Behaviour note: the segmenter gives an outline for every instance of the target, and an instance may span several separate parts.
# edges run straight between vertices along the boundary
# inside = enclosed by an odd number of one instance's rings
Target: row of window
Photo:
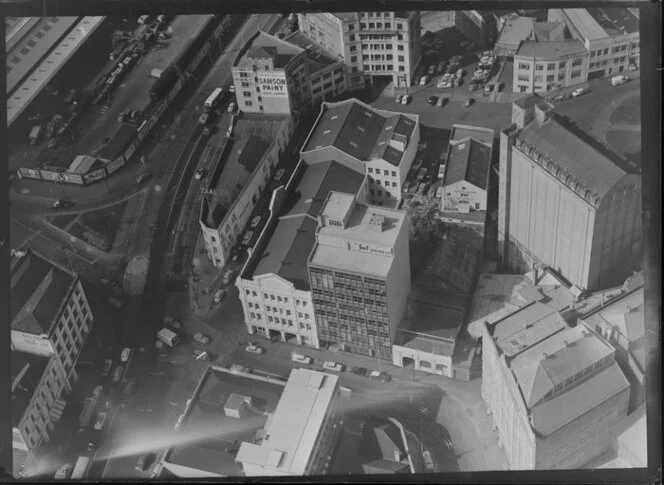
[[[556,70],[556,62],[551,62],[549,63],[535,63],[535,71]],[[531,70],[531,64],[525,62],[521,62],[517,65],[519,70]],[[572,67],[574,67],[582,65],[583,61],[582,59],[576,59],[571,62]],[[567,61],[559,61],[558,64],[558,69],[565,69]]]
[[[590,52],[590,57],[595,57],[609,54],[609,48],[603,48],[605,49],[600,49],[594,50]],[[626,45],[616,46],[612,48],[612,54],[617,54],[617,53],[626,51],[628,49],[628,45],[624,44]]]
[[[277,324],[281,324],[284,326],[294,327],[294,323],[292,319],[278,318],[280,317],[266,316],[269,323]],[[259,313],[250,312],[250,318],[254,320],[262,320],[262,315]],[[312,329],[311,324],[299,322],[299,326],[303,331],[306,327],[306,330],[311,331]]]
[[[395,171],[383,170],[383,175],[386,176],[390,176],[391,173],[391,177],[397,177],[397,172]],[[375,172],[373,168],[370,167],[366,170],[368,170],[368,173],[375,173],[377,175],[380,175],[380,169],[376,169]]]
[[[289,297],[282,297],[277,295],[265,293],[264,292],[263,296],[265,300],[277,301],[281,303],[289,303]],[[303,300],[295,299],[295,304],[299,306],[307,307],[307,301]],[[250,289],[245,289],[245,295],[250,296],[257,297],[258,295],[256,291],[248,290]]]

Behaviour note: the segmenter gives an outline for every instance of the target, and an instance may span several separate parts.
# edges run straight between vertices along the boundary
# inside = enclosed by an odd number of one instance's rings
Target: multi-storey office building
[[[364,205],[357,202],[354,195],[330,191],[320,211],[319,226],[316,232],[316,243],[308,259],[308,267],[318,332],[320,341],[340,346],[347,351],[391,360],[391,347],[398,324],[403,316],[410,288],[410,270],[407,215],[403,212]]]
[[[605,452],[609,446],[611,428],[626,416],[629,397],[629,384],[616,361],[614,349],[603,339],[583,324],[569,329],[560,313],[541,301],[536,301],[493,324],[484,323],[482,342],[482,394],[499,435],[499,442],[506,452],[511,470],[578,469]]]
[[[365,12],[343,13],[314,13],[298,14],[300,31],[313,41],[343,61],[348,68],[348,87],[350,91],[362,88],[378,79],[382,79],[392,83],[396,87],[410,87],[414,73],[421,60],[420,38],[421,34],[420,15],[416,10],[409,12]]]
[[[420,136],[419,118],[415,115],[394,113],[375,109],[354,99],[336,103],[323,103],[320,114],[301,151],[301,158],[311,165],[330,160],[334,160],[360,173],[368,175],[370,200],[374,204],[396,207],[402,198],[402,187],[415,157]]]
[[[43,441],[49,442],[49,432],[53,430],[54,423],[60,418],[64,405],[60,398],[64,390],[64,382],[57,379],[58,361],[52,356],[47,356],[12,350],[11,355],[11,368],[12,382],[11,386],[12,400],[13,448],[35,454]]]
[[[620,73],[625,71],[629,68],[638,68],[640,52],[639,39],[640,39],[638,9],[593,7],[585,9],[578,8],[572,9],[549,9],[548,14],[549,21],[559,21],[565,23],[574,39],[578,39],[583,42],[585,49],[589,52],[588,69],[588,79]]]
[[[335,96],[347,90],[346,75],[346,68],[343,62],[319,48],[309,46],[298,32],[283,40],[263,32],[257,32],[247,43],[238,54],[232,69],[234,86],[239,108],[242,112],[251,113],[298,115],[313,104],[322,101],[327,96]]]
[[[528,40],[521,42],[514,56],[513,75],[513,92],[545,92],[586,82],[588,78],[589,54],[582,42],[574,39],[569,40],[549,41]]]
[[[93,323],[93,317],[79,277],[31,250],[27,252],[13,261],[10,268],[11,276],[11,333],[12,349],[49,358],[53,355],[55,363],[49,370],[57,388],[63,388],[67,393],[71,392],[72,385],[77,379],[75,367],[78,356],[84,345]]]
[[[268,337],[278,337],[283,341],[293,340],[298,344],[319,347],[319,339],[306,261],[316,241],[315,233],[318,226],[318,215],[324,200],[332,190],[348,190],[358,193],[365,183],[364,176],[336,162],[329,161],[308,167],[304,163],[303,172],[296,172],[288,185],[292,185],[293,191],[287,200],[281,216],[273,215],[264,235],[258,243],[252,256],[236,281],[245,317],[245,323],[249,334],[260,333]]]
[[[264,427],[264,439],[259,443],[242,442],[236,457],[236,462],[240,463],[245,476],[288,476],[321,475],[327,472],[331,458],[342,424],[338,406],[340,396],[338,376],[306,369],[293,369],[276,408]]]
[[[557,119],[550,104],[535,94],[513,102],[512,126],[501,133],[498,226],[499,261],[510,269],[526,272],[538,265],[552,267],[578,288],[590,291],[619,285],[630,272],[632,262],[638,256],[641,242],[641,183],[638,167],[613,155],[607,155],[608,150],[599,151],[587,141],[579,137]]]

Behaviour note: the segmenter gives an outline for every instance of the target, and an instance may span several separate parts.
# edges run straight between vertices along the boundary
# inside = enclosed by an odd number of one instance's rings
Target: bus
[[[86,477],[88,470],[90,466],[90,458],[85,456],[80,456],[77,460],[72,473],[70,477],[73,480],[78,479],[82,479]]]
[[[208,111],[212,110],[216,105],[220,98],[223,92],[222,88],[216,88],[210,95],[205,102],[205,110]]]

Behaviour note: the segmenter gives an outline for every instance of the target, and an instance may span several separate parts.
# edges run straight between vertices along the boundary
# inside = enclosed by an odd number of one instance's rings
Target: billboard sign
[[[111,174],[119,169],[124,165],[125,161],[124,157],[122,156],[119,157],[113,161],[108,163],[106,166],[107,173]]]
[[[127,149],[124,154],[124,158],[125,160],[129,160],[134,153],[136,148],[135,145],[136,145],[133,141],[130,146]]]
[[[258,84],[260,91],[262,97],[283,98],[287,98],[287,87],[284,73],[261,72],[257,74]]]
[[[19,170],[21,175],[25,177],[28,177],[37,179],[41,179],[40,171],[26,168],[20,168]]]
[[[55,172],[43,170],[40,171],[42,179],[52,181],[59,182],[61,181],[61,177],[59,172]]]
[[[68,173],[62,173],[61,176],[63,181],[66,182],[78,184],[83,184],[83,179],[81,175],[80,174]]]
[[[96,181],[105,178],[106,174],[106,171],[105,166],[101,168],[84,175],[84,179],[86,183],[88,183]]]

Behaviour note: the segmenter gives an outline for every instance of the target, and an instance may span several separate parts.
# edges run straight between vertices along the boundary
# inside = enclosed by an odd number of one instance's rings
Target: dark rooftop
[[[444,186],[450,185],[460,181],[466,181],[471,184],[482,189],[486,190],[488,185],[489,171],[491,159],[491,147],[488,146],[470,137],[469,139],[450,145],[446,168]]]
[[[315,243],[315,233],[318,224],[316,218],[329,192],[338,191],[356,193],[365,177],[337,162],[329,161],[307,166],[297,187],[287,202],[286,213],[278,221],[262,254],[257,259],[257,265],[252,275],[276,274],[293,283],[298,289],[309,290],[309,286],[306,261]]]
[[[272,59],[274,69],[283,69],[292,58],[304,51],[301,48],[278,38],[265,32],[259,31],[249,42],[246,50],[240,52],[238,58],[235,60],[234,67],[244,67],[249,68],[253,66],[256,59]]]
[[[314,73],[321,69],[339,61],[333,55],[327,51],[304,33],[298,30],[287,37],[284,40],[304,49],[308,50],[306,59],[311,68],[310,72]]]
[[[595,7],[593,8],[586,8],[588,12],[605,31],[612,36],[619,35],[625,33],[639,32],[639,19],[630,9],[624,8],[603,8]]]
[[[587,52],[583,43],[579,40],[571,40],[551,41],[539,42],[530,40],[526,40],[520,44],[515,56],[542,59],[579,55],[585,55]]]
[[[18,425],[32,398],[34,393],[37,389],[49,362],[49,358],[15,350],[11,350],[11,375],[12,379],[11,383],[12,395],[12,420],[14,427]]]
[[[49,334],[58,317],[65,300],[77,279],[75,275],[41,257],[32,251],[27,251],[25,255],[14,265],[11,271],[11,294],[10,307],[11,329],[37,335]]]
[[[401,135],[409,139],[415,128],[417,122],[402,114],[389,114],[385,116],[364,103],[352,99],[334,104],[324,103],[321,116],[313,130],[307,145],[301,152],[306,152],[332,146],[362,161],[368,161],[376,158],[383,157],[391,164],[398,166],[401,160],[403,153],[389,146],[388,142],[395,135]]]

